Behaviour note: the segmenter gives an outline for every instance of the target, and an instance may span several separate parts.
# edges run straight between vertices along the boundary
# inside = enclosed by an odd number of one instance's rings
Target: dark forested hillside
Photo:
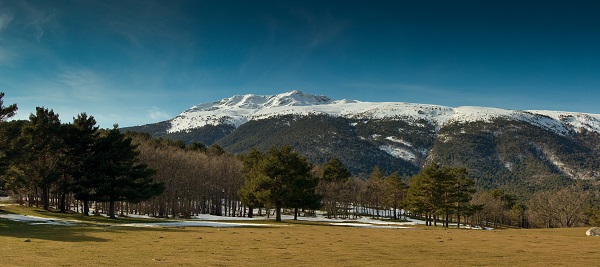
[[[121,128],[122,131],[130,131],[134,132],[147,133],[154,137],[180,141],[187,143],[199,142],[207,145],[211,145],[221,138],[226,136],[235,130],[235,127],[224,124],[216,126],[211,125],[207,125],[201,128],[197,128],[186,131],[171,133],[167,132],[170,126],[170,121],[164,121],[154,124],[150,124],[139,126]]]
[[[445,165],[465,167],[480,186],[487,188],[502,188],[512,191],[529,191],[553,188],[570,184],[577,180],[594,180],[599,178],[600,156],[600,137],[598,133],[581,129],[565,134],[524,121],[497,118],[491,121],[461,122],[449,123],[439,128],[426,120],[412,121],[401,118],[375,119],[339,117],[320,114],[308,115],[282,115],[260,120],[250,120],[237,128],[224,124],[216,126],[211,125],[174,133],[167,133],[168,122],[147,126],[124,128],[128,130],[146,132],[158,137],[187,142],[201,142],[209,146],[215,143],[232,153],[244,153],[253,148],[265,151],[272,147],[290,145],[314,163],[321,164],[335,157],[340,159],[353,174],[366,177],[377,164],[384,173],[397,172],[402,175],[416,174],[426,163],[436,161]]]
[[[450,124],[440,129],[438,136],[431,152],[430,157],[446,165],[467,167],[472,177],[476,178],[479,185],[490,188],[506,187],[517,188],[522,190],[547,189],[565,185],[580,179],[587,180],[599,178],[597,172],[600,161],[600,150],[598,150],[597,143],[600,136],[596,133],[584,133],[571,136],[564,136],[524,122],[505,120],[496,120],[490,123],[479,122]]]
[[[414,174],[418,169],[413,162],[397,158],[378,148],[379,144],[385,142],[371,136],[370,132],[376,132],[371,127],[380,126],[384,128],[390,126],[385,124],[369,123],[357,123],[344,118],[321,115],[301,116],[288,115],[275,118],[249,122],[241,126],[231,134],[217,141],[225,150],[235,153],[245,152],[253,148],[265,151],[270,147],[286,145],[290,145],[315,163],[323,163],[335,157],[343,161],[354,174],[369,174],[374,165],[378,165],[383,170],[390,173],[396,171],[402,174]]]

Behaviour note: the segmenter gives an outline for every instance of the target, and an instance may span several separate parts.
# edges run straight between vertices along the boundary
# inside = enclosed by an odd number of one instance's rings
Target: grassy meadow
[[[421,226],[410,229],[374,229],[334,226],[323,223],[286,221],[281,223],[270,221],[271,227],[250,227],[228,228],[193,227],[167,228],[159,227],[143,228],[119,226],[123,222],[149,222],[149,219],[127,219],[111,220],[100,217],[85,218],[78,214],[66,214],[12,206],[0,207],[4,212],[77,219],[85,222],[72,226],[38,225],[0,219],[1,266],[267,266],[491,266],[596,266],[600,260],[600,237],[586,237],[584,228],[560,229],[507,229],[484,231]]]

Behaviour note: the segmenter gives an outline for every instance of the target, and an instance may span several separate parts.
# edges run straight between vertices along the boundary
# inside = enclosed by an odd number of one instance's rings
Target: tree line
[[[89,202],[107,202],[107,213],[111,218],[115,218],[115,204],[122,201],[137,203],[161,194],[165,188],[163,183],[153,181],[152,175],[157,171],[138,161],[139,153],[132,141],[119,131],[116,124],[111,130],[100,130],[93,117],[81,112],[71,123],[61,123],[58,114],[44,107],[37,107],[36,112],[31,114],[28,121],[2,122],[2,159],[4,183],[12,189],[20,201],[32,206],[40,206],[47,210],[52,206],[65,212],[69,207],[71,198],[82,204],[82,213],[89,215]],[[16,104],[5,108],[0,103],[0,114],[3,114],[2,120],[12,116],[17,109]]]
[[[441,224],[447,227],[450,223],[480,225],[486,227],[514,226],[519,227],[568,227],[600,223],[600,210],[595,205],[597,196],[588,188],[573,186],[551,191],[541,191],[525,196],[512,195],[499,190],[485,190],[477,187],[465,168],[444,166],[437,163],[429,163],[418,173],[410,177],[395,173],[385,174],[376,166],[367,178],[353,176],[340,160],[334,158],[322,164],[313,164],[289,146],[273,147],[266,151],[252,150],[246,154],[234,155],[227,153],[218,144],[207,147],[200,143],[191,143],[153,138],[147,134],[120,131],[116,126],[111,129],[99,129],[93,117],[82,112],[69,123],[61,123],[55,112],[39,106],[27,121],[5,121],[17,112],[17,104],[4,107],[1,93],[0,101],[0,189],[9,188],[15,197],[24,204],[65,211],[74,209],[83,213],[103,212],[114,218],[119,213],[143,214],[158,217],[190,217],[200,214],[211,214],[223,216],[253,216],[256,208],[260,214],[274,212],[276,220],[281,220],[281,214],[287,212],[297,218],[302,212],[306,215],[322,210],[328,218],[349,219],[366,216],[400,219],[410,216],[421,218],[429,225]]]

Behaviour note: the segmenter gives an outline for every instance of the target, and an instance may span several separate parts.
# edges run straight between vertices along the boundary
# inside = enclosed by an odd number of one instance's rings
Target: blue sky
[[[169,119],[193,105],[217,100],[237,94],[274,94],[292,90],[324,95],[337,99],[354,99],[364,101],[391,101],[458,106],[470,105],[517,109],[541,109],[600,113],[600,1],[492,1],[200,1],[103,1],[85,0],[63,1],[24,1],[0,0],[0,91],[5,91],[5,104],[18,103],[18,119],[25,119],[39,106],[54,109],[65,123],[83,111],[97,118],[101,127],[140,125]]]

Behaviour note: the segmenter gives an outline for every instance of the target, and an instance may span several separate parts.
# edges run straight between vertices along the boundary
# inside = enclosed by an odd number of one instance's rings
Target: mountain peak
[[[295,90],[275,95],[268,97],[268,102],[264,104],[267,108],[271,107],[292,106],[307,106],[314,105],[331,104],[333,100],[326,96],[318,95],[307,94],[301,91]]]
[[[308,94],[298,90],[295,90],[274,95],[257,95],[253,94],[237,95],[214,102],[196,105],[185,112],[199,111],[203,110],[207,111],[211,111],[219,109],[230,109],[235,108],[256,110],[259,109],[287,106],[306,106],[327,104],[331,104],[333,100],[326,96]]]
[[[170,121],[171,126],[168,130],[169,133],[187,131],[207,125],[229,125],[236,128],[249,121],[266,119],[286,115],[296,115],[303,116],[313,114],[324,114],[332,116],[366,120],[379,119],[405,120],[415,124],[426,122],[438,129],[450,123],[460,123],[481,121],[490,122],[496,119],[505,119],[522,121],[545,128],[564,135],[584,129],[589,131],[600,132],[600,115],[541,111],[525,111],[480,107],[459,107],[455,108],[442,106],[396,102],[365,102],[346,100],[334,100],[326,96],[308,94],[298,90],[295,90],[273,95],[257,95],[251,94],[237,95],[214,102],[197,105],[183,112],[178,116]]]

